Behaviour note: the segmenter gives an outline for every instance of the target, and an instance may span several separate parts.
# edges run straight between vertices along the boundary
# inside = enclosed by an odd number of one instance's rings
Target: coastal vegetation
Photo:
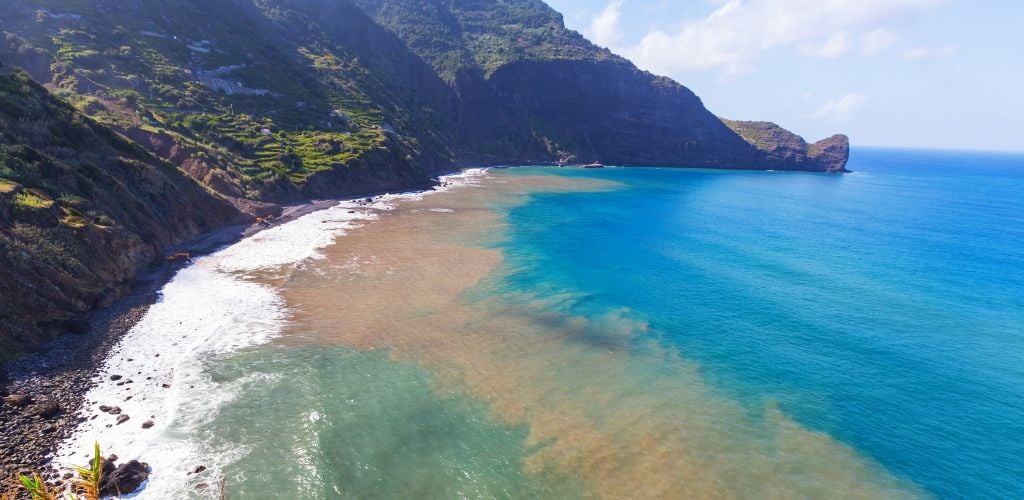
[[[81,113],[65,101],[57,100],[20,70],[0,69],[0,252],[4,257],[0,272],[0,318],[6,327],[0,338],[0,352],[7,356],[33,346],[66,329],[68,322],[111,300],[108,291],[124,282],[161,253],[163,247],[192,234],[221,225],[238,215],[230,204],[177,169]]]
[[[120,466],[115,466],[116,456],[103,457],[99,443],[94,443],[92,457],[86,466],[73,465],[74,473],[66,475],[64,480],[59,480],[49,483],[37,472],[19,473],[14,483],[16,487],[0,496],[4,500],[15,500],[20,492],[24,492],[34,500],[97,500],[106,497],[134,492],[148,475],[148,467],[133,460]]]
[[[38,472],[21,473],[17,477],[15,483],[17,488],[2,495],[4,500],[13,500],[17,498],[19,489],[28,494],[32,500],[100,500],[101,492],[104,477],[103,472],[104,459],[100,453],[100,447],[97,442],[94,446],[93,455],[87,466],[74,466],[77,476],[70,480],[68,484],[48,484]]]
[[[749,145],[712,116],[688,90],[670,80],[650,75],[564,26],[561,15],[539,0],[465,2],[392,0],[284,1],[177,2],[172,6],[150,0],[128,5],[78,0],[14,1],[0,8],[5,30],[0,58],[25,67],[38,81],[52,83],[60,96],[91,117],[178,164],[215,189],[229,195],[277,202],[330,194],[313,177],[343,177],[343,184],[371,177],[375,185],[415,178],[420,183],[457,161],[493,162],[553,161],[563,153],[620,163],[768,168],[758,162],[774,161],[773,168],[827,168],[791,157],[759,157],[760,144]],[[626,108],[608,108],[617,101]],[[621,122],[605,122],[611,115]]]

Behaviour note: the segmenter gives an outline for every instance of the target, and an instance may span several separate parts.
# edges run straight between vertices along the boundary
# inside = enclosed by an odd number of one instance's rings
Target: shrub
[[[99,444],[94,443],[94,455],[87,467],[73,466],[79,476],[72,481],[72,492],[57,493],[55,488],[47,484],[39,474],[34,472],[27,475],[22,474],[17,477],[18,488],[28,493],[32,500],[100,500],[100,487],[102,480],[102,471],[103,461]],[[4,500],[17,498],[17,492],[3,494]]]

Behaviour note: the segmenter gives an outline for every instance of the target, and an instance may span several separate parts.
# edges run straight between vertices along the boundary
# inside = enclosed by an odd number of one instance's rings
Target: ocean
[[[155,467],[141,498],[216,498],[222,488],[230,498],[1023,498],[1024,486],[1024,155],[882,149],[854,149],[849,175],[655,168],[562,169],[538,166],[471,172],[450,178],[441,192],[383,197],[370,204],[352,202],[293,221],[197,261],[166,286],[160,300],[113,353],[90,399],[94,405],[118,403],[133,419],[119,426],[99,411],[62,450],[62,461],[74,463],[94,440],[123,459],[138,457]],[[137,383],[117,386],[108,374],[134,375]]]

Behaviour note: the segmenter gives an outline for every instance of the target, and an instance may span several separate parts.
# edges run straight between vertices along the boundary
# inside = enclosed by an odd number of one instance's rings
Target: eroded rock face
[[[848,137],[842,134],[838,134],[818,142],[811,146],[809,155],[830,172],[849,172],[845,168],[849,158],[849,154],[850,146]]]

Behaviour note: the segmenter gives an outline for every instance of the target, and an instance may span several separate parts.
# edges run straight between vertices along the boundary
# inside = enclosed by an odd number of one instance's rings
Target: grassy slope
[[[83,111],[112,126],[140,128],[165,134],[199,152],[216,168],[223,169],[243,194],[256,198],[298,197],[305,181],[314,173],[361,164],[355,160],[386,147],[425,171],[448,163],[442,140],[431,131],[443,128],[443,120],[417,93],[415,75],[409,76],[400,43],[379,58],[359,50],[387,44],[389,35],[382,30],[367,32],[372,23],[357,9],[337,13],[344,2],[292,2],[281,0],[203,2],[198,0],[172,2],[145,0],[130,3],[86,0],[45,0],[38,2],[15,0],[0,8],[8,40],[0,52],[7,61],[25,59],[24,54],[43,54],[51,59],[52,82]],[[198,73],[235,65],[215,77],[240,81],[247,87],[271,92],[264,96],[229,95],[198,84]],[[363,47],[338,38],[336,34],[362,30]],[[100,98],[92,106],[75,94]],[[61,15],[69,12],[82,17],[78,20]],[[260,133],[264,129],[272,131],[268,138]],[[38,13],[36,4],[51,14]]]
[[[170,164],[163,162],[57,99],[21,72],[0,68],[0,325],[0,352],[34,345],[59,330],[62,321],[84,312],[112,297],[107,292],[131,280],[135,273],[156,258],[163,247],[204,230],[221,225],[238,214],[230,204],[211,193]]]

